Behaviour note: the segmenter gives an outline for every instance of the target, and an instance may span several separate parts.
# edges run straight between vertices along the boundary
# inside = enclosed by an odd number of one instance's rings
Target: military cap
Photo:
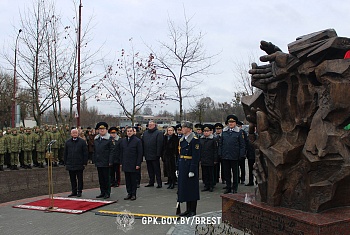
[[[202,126],[202,131],[212,131],[213,129],[213,125],[209,124],[205,124],[203,125]]]
[[[177,124],[174,129],[182,129],[182,128],[181,124]]]
[[[223,127],[222,123],[216,123],[214,126],[215,129],[223,129]]]
[[[199,123],[197,123],[197,125],[196,123],[194,127],[197,129],[201,129],[203,125]]]
[[[225,124],[228,124],[230,122],[238,122],[238,118],[234,115],[228,115],[226,119],[226,120]]]
[[[118,128],[113,126],[114,127],[110,127],[108,131],[108,133],[117,133],[119,131]]]
[[[193,123],[192,123],[188,121],[184,121],[182,124],[182,128],[185,127],[192,129],[193,129]]]
[[[98,124],[97,122],[96,129],[108,129],[108,124],[105,122],[99,122]]]
[[[240,126],[244,125],[244,123],[238,120],[237,123],[238,126]]]

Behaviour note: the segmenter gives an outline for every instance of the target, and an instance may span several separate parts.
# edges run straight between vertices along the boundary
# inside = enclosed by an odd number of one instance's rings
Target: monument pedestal
[[[274,207],[261,202],[255,201],[255,196],[251,194],[238,193],[240,194],[225,194],[221,195],[222,199],[222,221],[230,223],[235,228],[243,231],[250,232],[255,235],[259,234],[270,235],[274,234],[282,235],[286,234],[311,235],[327,235],[334,234],[341,235],[350,234],[350,207],[344,207],[332,209],[319,213],[312,213],[280,207]]]

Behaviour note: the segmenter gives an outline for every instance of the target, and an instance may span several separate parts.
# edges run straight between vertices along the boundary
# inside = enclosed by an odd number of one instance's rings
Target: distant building
[[[143,127],[147,127],[146,126],[150,120],[153,120],[157,125],[161,127],[168,126],[175,126],[176,124],[176,120],[175,122],[174,117],[164,117],[148,115],[137,115],[135,118],[135,125],[138,124],[139,124]],[[120,117],[115,117],[118,119],[120,126],[126,126],[126,125],[130,126],[132,125],[131,121],[128,117],[124,116],[118,116]]]

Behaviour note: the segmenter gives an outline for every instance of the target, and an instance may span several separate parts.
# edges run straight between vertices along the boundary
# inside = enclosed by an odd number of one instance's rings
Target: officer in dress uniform
[[[178,215],[188,217],[196,215],[197,202],[200,198],[199,193],[199,187],[198,166],[200,158],[200,145],[199,140],[192,131],[193,127],[193,124],[189,122],[184,122],[182,125],[183,136],[180,140],[179,147],[179,152],[177,170],[176,172],[178,177],[178,203],[186,202],[186,211]]]

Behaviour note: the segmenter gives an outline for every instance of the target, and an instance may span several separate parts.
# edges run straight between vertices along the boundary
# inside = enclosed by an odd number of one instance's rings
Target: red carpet
[[[80,214],[93,209],[109,204],[115,203],[116,201],[95,200],[89,199],[68,198],[60,197],[54,197],[53,204],[54,208],[49,210],[48,207],[50,207],[50,199],[48,198],[20,205],[12,206],[15,208],[46,211],[59,212],[75,214]]]

